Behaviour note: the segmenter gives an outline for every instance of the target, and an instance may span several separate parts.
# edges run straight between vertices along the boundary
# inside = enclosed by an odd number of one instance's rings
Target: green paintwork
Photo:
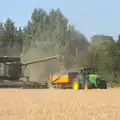
[[[83,88],[84,86],[84,80],[80,80],[81,87]]]
[[[96,88],[97,86],[96,79],[98,76],[99,75],[91,74],[89,76],[89,80]]]

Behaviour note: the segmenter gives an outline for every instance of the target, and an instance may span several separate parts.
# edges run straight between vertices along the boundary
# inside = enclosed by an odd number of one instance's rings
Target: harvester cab
[[[107,88],[107,84],[105,80],[100,78],[100,75],[95,74],[96,72],[96,70],[92,68],[79,68],[78,71],[78,75],[77,75],[75,79],[74,77],[73,84],[73,89],[77,89],[75,90],[80,89],[86,88],[85,87],[86,84],[88,89],[95,88],[101,88],[106,89]]]

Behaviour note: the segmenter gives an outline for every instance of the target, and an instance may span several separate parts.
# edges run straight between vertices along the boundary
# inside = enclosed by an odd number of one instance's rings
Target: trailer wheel
[[[76,78],[74,80],[73,78],[72,88],[75,90],[79,90],[80,89],[80,85],[79,80],[80,79]]]

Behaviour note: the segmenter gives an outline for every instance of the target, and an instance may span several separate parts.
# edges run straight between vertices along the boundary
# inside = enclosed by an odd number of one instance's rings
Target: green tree
[[[8,18],[4,24],[5,35],[6,39],[6,44],[8,44],[13,45],[15,41],[15,34],[17,30],[17,28],[15,26],[13,21],[9,18]]]
[[[20,47],[20,52],[22,52],[23,48],[23,32],[21,27],[18,27],[20,28],[16,31],[15,38],[15,44],[18,44]]]
[[[116,62],[115,47],[116,43],[111,36],[100,35],[96,35],[92,37],[91,46],[90,50],[92,55],[92,62],[93,66],[97,68],[100,73],[102,73],[105,77],[109,77],[110,74],[107,73],[111,72],[111,75],[113,72],[114,78],[114,79],[118,79],[116,77]]]

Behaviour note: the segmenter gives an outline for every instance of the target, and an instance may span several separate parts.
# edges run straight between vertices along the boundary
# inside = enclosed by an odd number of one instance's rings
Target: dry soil
[[[81,90],[77,91],[69,90],[56,90],[50,89],[50,90],[30,89],[0,89],[0,120],[120,120],[120,89],[97,90]]]

